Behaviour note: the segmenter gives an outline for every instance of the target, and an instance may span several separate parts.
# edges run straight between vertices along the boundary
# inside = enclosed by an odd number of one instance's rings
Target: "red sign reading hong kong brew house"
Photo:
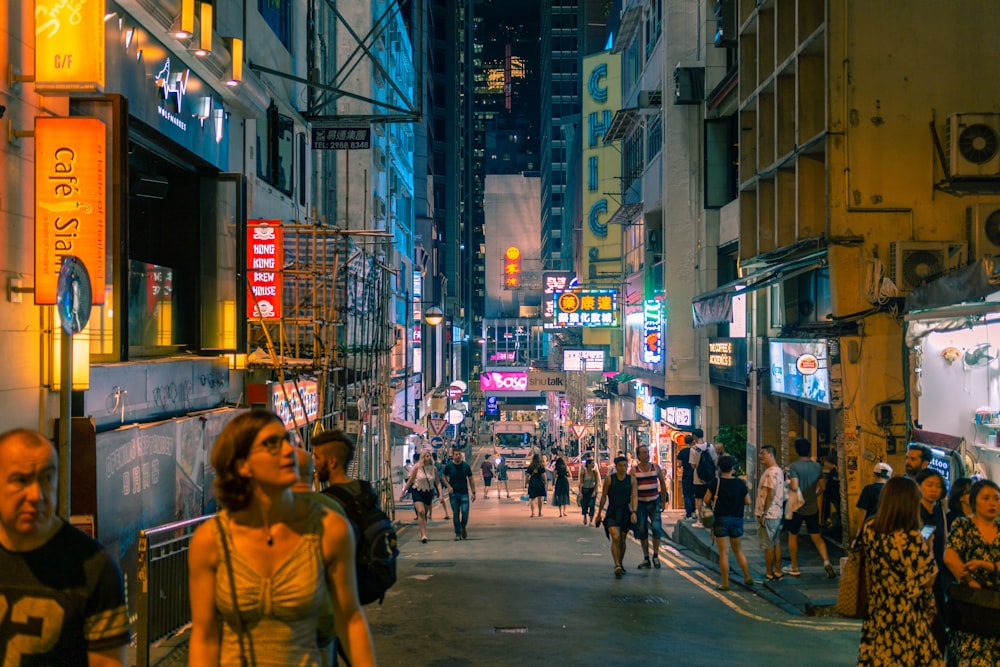
[[[250,319],[261,320],[281,319],[281,300],[283,253],[282,238],[282,229],[278,220],[248,221],[247,250],[247,271],[248,293],[247,312]]]

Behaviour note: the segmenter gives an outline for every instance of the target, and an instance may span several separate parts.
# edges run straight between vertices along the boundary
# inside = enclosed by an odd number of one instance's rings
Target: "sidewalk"
[[[822,560],[810,538],[804,534],[800,535],[798,559],[801,577],[789,576],[789,553],[787,545],[787,534],[782,533],[782,565],[785,575],[782,581],[764,581],[765,563],[764,554],[758,545],[756,520],[747,520],[741,542],[756,589],[765,598],[789,612],[797,615],[822,616],[836,615],[832,608],[836,601],[838,590],[840,557],[847,554],[837,545],[826,542],[830,560],[838,574],[837,578],[829,579],[824,570]],[[709,529],[693,527],[694,521],[682,521],[683,511],[668,511],[663,514],[664,530],[674,542],[698,557],[710,569],[718,573],[718,551],[712,542]],[[730,586],[743,586],[743,577],[730,549]]]

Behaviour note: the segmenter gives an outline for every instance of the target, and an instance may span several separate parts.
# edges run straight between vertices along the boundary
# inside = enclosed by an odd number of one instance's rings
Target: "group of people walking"
[[[942,474],[930,467],[932,452],[921,444],[911,444],[907,451],[905,475],[893,478],[887,464],[876,465],[874,482],[863,490],[858,506],[860,527],[856,541],[867,572],[868,611],[862,630],[858,664],[866,666],[917,666],[982,667],[1000,665],[1000,618],[995,609],[984,608],[977,613],[996,628],[997,632],[968,627],[963,617],[951,613],[949,594],[957,584],[988,591],[1000,590],[1000,532],[997,525],[1000,512],[1000,486],[989,480],[956,479],[949,490]]]

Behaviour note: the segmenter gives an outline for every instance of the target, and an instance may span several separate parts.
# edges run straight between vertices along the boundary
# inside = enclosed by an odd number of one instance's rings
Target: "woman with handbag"
[[[1000,509],[1000,486],[989,480],[981,480],[971,486],[969,494],[973,516],[955,519],[944,556],[945,563],[959,583],[949,588],[949,611],[959,605],[958,598],[968,596],[960,594],[978,590],[994,592],[992,597],[1000,598],[1000,587],[997,570],[1000,565],[1000,537],[997,520]],[[986,636],[989,627],[973,629],[962,622],[962,613],[948,614],[952,632],[948,647],[948,665],[967,667],[994,667],[1000,663],[1000,636]],[[985,608],[977,611],[974,607],[968,610],[988,626],[1000,627],[1000,610]]]
[[[213,448],[211,462],[216,471],[215,490],[222,509],[214,519],[203,522],[194,533],[188,555],[192,628],[189,643],[189,664],[199,667],[318,666],[321,659],[317,640],[318,620],[326,597],[332,600],[335,633],[353,667],[375,665],[373,642],[366,618],[359,604],[355,574],[355,540],[345,517],[291,490],[298,478],[295,456],[282,420],[271,411],[254,410],[237,415],[224,427]]]
[[[919,509],[921,494],[916,482],[904,477],[896,477],[888,481],[883,489],[875,518],[866,525],[862,534],[863,554],[868,590],[868,615],[862,626],[858,663],[859,667],[943,667],[944,663],[931,631],[931,622],[935,607],[931,588],[937,571],[930,545],[922,536]]]
[[[426,449],[421,454],[416,465],[412,468],[400,497],[401,501],[409,489],[417,515],[422,544],[428,542],[426,529],[428,520],[427,511],[433,502],[435,491],[441,496],[442,485],[432,458],[430,449]]]

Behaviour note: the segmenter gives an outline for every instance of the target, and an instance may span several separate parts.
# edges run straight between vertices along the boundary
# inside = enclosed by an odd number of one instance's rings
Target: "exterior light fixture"
[[[423,321],[431,326],[438,326],[444,319],[444,313],[438,306],[433,306],[424,311]]]
[[[189,39],[194,34],[195,26],[195,0],[181,0],[181,7],[180,14],[176,16],[170,28],[170,32],[176,39],[181,40]]]
[[[203,57],[211,53],[212,49],[213,6],[210,2],[200,2],[200,21],[198,46],[195,52],[196,56]]]
[[[233,37],[230,39],[231,43],[230,50],[231,56],[230,77],[226,82],[226,86],[235,87],[242,81],[243,75],[243,40],[239,38]]]

